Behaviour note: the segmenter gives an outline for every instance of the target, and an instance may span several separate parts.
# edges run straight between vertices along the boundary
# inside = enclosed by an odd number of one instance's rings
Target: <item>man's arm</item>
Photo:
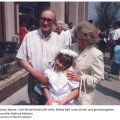
[[[39,72],[32,67],[27,60],[20,60],[20,64],[29,72],[37,79],[40,80],[38,81],[44,84],[48,84],[48,78],[45,76],[44,75],[42,72]]]

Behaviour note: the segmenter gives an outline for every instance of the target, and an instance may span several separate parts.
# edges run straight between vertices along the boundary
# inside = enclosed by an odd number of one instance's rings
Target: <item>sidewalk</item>
[[[10,76],[10,77],[0,81],[0,91],[4,88],[18,80],[22,77],[25,77],[23,76],[27,75],[27,73],[25,69],[20,69],[22,70],[18,71]]]
[[[4,101],[0,103],[0,105],[29,105],[30,104],[27,92],[27,85],[25,86],[16,92],[5,100]],[[24,94],[23,95],[23,93],[24,93]]]
[[[10,76],[10,77],[0,81],[0,102],[1,102],[7,98],[18,90],[22,88],[23,86],[27,84],[27,78],[28,72],[24,69],[22,69],[18,71]]]
[[[118,80],[118,76],[116,75],[111,74],[111,60],[109,58],[109,53],[105,53],[104,61],[105,63],[105,81],[104,79],[98,87],[97,86],[96,92],[94,98],[94,105],[120,105],[120,80]]]

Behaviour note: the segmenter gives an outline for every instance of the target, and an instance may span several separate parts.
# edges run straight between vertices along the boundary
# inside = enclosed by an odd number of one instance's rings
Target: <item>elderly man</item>
[[[43,95],[42,88],[40,88],[40,96],[36,93],[34,89],[36,84],[39,82],[41,85],[41,83],[46,84],[48,83],[47,78],[43,76],[44,71],[48,66],[49,68],[49,64],[52,63],[56,55],[63,46],[62,41],[59,35],[53,32],[53,28],[56,20],[56,16],[54,11],[50,9],[43,10],[40,16],[40,28],[36,30],[30,32],[26,34],[18,52],[17,56],[20,60],[21,65],[30,73],[28,79],[28,93],[30,101],[30,102],[32,105],[36,105],[38,104],[43,105],[45,102],[44,96]],[[41,87],[40,85],[39,87]]]

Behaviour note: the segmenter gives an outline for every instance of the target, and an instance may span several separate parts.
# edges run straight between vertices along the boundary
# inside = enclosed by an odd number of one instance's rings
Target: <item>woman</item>
[[[77,39],[77,43],[73,44],[71,47],[71,49],[75,51],[79,54],[77,58],[75,58],[73,63],[73,67],[76,72],[70,71],[67,74],[68,78],[72,80],[79,81],[83,80],[84,82],[85,80],[86,87],[86,91],[88,95],[90,95],[91,100],[93,99],[94,93],[96,87],[104,78],[104,68],[103,53],[94,46],[95,43],[98,43],[99,39],[98,34],[98,30],[91,24],[87,22],[81,22],[77,27],[76,35]]]

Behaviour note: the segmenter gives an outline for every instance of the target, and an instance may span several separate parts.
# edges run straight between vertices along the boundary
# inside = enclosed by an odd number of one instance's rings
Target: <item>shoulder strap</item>
[[[87,93],[86,92],[86,88],[85,81],[81,79],[80,84],[80,94],[82,90],[82,86],[83,88],[83,92]]]

